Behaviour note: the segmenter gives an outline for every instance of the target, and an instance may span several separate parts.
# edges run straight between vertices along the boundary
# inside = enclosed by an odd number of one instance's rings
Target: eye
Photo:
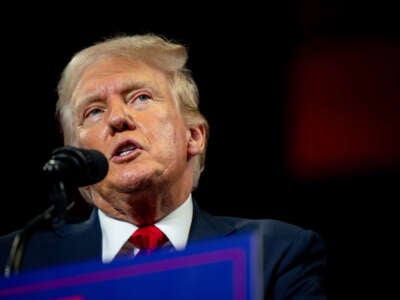
[[[128,104],[133,108],[137,109],[138,110],[142,110],[146,108],[151,102],[149,101],[153,100],[153,98],[150,93],[145,93],[141,92],[131,96],[131,98],[129,98]]]
[[[151,98],[149,95],[145,94],[140,94],[136,99],[140,101],[140,102],[144,102],[150,100]]]
[[[102,113],[103,111],[102,109],[98,108],[90,108],[92,109],[88,109],[84,114],[84,119],[95,117],[97,115]]]
[[[153,92],[148,88],[142,88],[138,89],[134,89],[129,93],[126,95],[125,100],[126,104],[131,108],[135,109],[136,110],[144,110],[150,107],[154,99]]]

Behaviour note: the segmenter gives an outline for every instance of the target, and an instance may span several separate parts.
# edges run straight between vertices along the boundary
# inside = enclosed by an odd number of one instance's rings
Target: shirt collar
[[[179,250],[185,248],[187,243],[191,224],[193,215],[193,202],[190,194],[186,201],[182,204],[176,209],[168,215],[155,224],[168,238],[170,242],[174,247],[174,248]]]
[[[179,250],[185,248],[187,243],[191,224],[193,215],[193,202],[190,194],[183,204],[155,224],[168,238],[173,247]],[[138,227],[130,223],[112,218],[99,210],[99,218],[102,234],[102,262],[108,262],[115,258],[115,257],[132,234]]]

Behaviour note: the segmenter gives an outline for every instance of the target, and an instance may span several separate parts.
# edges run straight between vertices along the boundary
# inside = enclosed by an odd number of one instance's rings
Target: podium
[[[257,234],[253,232],[217,240],[210,240],[193,243],[184,250],[178,251],[157,253],[147,256],[132,258],[119,258],[110,263],[103,263],[91,261],[28,272],[0,280],[0,299],[27,300],[39,299],[44,300],[89,300],[108,299],[112,300],[127,299],[141,299],[145,300],[162,299],[188,299],[201,300],[208,299],[259,300],[263,299],[262,284],[262,266],[260,252],[261,242]]]

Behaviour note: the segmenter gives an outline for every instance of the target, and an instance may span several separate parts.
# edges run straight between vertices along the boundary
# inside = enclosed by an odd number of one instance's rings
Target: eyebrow
[[[94,90],[88,93],[81,97],[78,97],[76,101],[77,105],[74,105],[74,111],[80,111],[82,107],[84,107],[93,102],[99,101],[107,98],[107,92],[106,88],[102,87],[96,87]],[[126,94],[131,91],[137,90],[143,88],[148,88],[156,95],[158,94],[157,90],[153,86],[155,85],[147,81],[135,81],[129,80],[131,81],[117,82],[117,86],[114,90],[122,94]]]

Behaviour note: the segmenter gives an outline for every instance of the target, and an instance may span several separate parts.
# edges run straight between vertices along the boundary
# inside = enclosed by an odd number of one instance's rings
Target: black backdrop
[[[370,282],[376,283],[389,261],[382,261],[393,249],[390,230],[395,224],[394,202],[399,198],[396,186],[398,172],[396,168],[349,177],[323,178],[305,182],[296,181],[286,170],[283,152],[285,139],[284,128],[288,68],[294,52],[307,40],[315,36],[345,36],[349,38],[361,36],[377,36],[397,42],[399,30],[395,9],[382,4],[378,6],[342,1],[322,1],[296,1],[259,7],[235,5],[231,4],[218,8],[198,3],[173,12],[171,6],[142,8],[133,3],[127,7],[113,7],[98,11],[90,10],[83,12],[77,7],[33,7],[3,12],[10,15],[11,21],[1,23],[2,45],[2,98],[1,105],[2,201],[3,207],[0,213],[0,233],[6,233],[22,226],[32,217],[47,207],[47,197],[40,171],[52,150],[62,145],[54,117],[56,85],[63,67],[75,52],[100,39],[119,33],[155,32],[184,43],[189,47],[189,64],[200,91],[201,109],[210,122],[211,132],[206,167],[195,195],[202,207],[213,213],[259,218],[275,218],[294,223],[318,231],[327,242],[330,258],[330,293],[334,298],[352,293],[358,295],[372,292]],[[78,207],[76,215],[85,215],[84,206]]]

